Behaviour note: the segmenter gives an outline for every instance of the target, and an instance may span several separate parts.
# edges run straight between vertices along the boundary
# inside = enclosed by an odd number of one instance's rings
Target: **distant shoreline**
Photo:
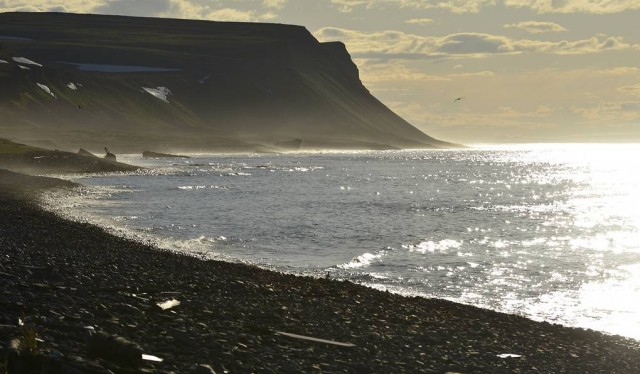
[[[72,187],[70,182],[3,172],[0,184],[0,254],[4,260],[0,264],[0,277],[5,293],[0,296],[0,344],[6,351],[10,339],[18,334],[17,319],[47,330],[41,352],[61,352],[49,361],[60,367],[95,371],[118,370],[118,363],[89,356],[84,340],[87,325],[111,335],[121,336],[141,346],[143,351],[165,359],[162,363],[145,363],[142,367],[189,372],[198,364],[208,364],[219,373],[225,368],[233,372],[259,371],[288,372],[485,372],[500,373],[523,372],[640,372],[640,342],[587,330],[564,327],[441,300],[399,296],[346,282],[286,275],[240,264],[199,260],[114,236],[93,225],[68,221],[37,207],[37,192],[50,187]],[[356,345],[351,347],[294,338],[288,333]],[[155,304],[174,299],[180,301],[180,305],[164,311]],[[521,356],[500,358],[500,354],[513,354]]]

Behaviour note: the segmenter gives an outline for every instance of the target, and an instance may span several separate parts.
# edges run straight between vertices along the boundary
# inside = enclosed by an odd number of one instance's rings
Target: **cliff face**
[[[90,15],[33,13],[5,13],[0,15],[0,135],[25,139],[47,139],[63,146],[111,147],[117,151],[147,149],[238,150],[292,148],[424,148],[451,146],[419,131],[391,111],[372,96],[360,82],[357,68],[342,43],[319,43],[304,27],[272,24],[216,22]]]

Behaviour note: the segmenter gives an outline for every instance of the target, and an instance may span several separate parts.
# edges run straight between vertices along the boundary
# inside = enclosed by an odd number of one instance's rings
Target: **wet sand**
[[[38,207],[35,196],[41,188],[61,187],[72,188],[68,182],[24,176],[0,171],[0,349],[8,352],[11,339],[19,335],[18,318],[42,332],[39,356],[48,362],[50,372],[211,372],[207,365],[217,373],[447,373],[640,373],[640,345],[637,341],[586,330],[564,327],[441,300],[400,296],[341,281],[291,276],[244,265],[199,259],[166,251],[111,235],[96,226],[68,221]],[[163,358],[162,362],[133,363],[108,355],[95,348],[95,338],[89,338],[89,330],[123,338],[138,345],[144,353]],[[289,333],[345,343],[341,345],[296,338]],[[164,311],[156,304],[175,299],[181,303]],[[520,356],[500,358],[501,354],[515,354]]]

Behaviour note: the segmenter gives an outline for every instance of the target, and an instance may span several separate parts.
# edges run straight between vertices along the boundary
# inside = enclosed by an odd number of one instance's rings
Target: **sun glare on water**
[[[566,291],[551,291],[527,307],[530,314],[552,314],[555,308],[565,308],[563,314],[579,316],[572,324],[587,328],[593,328],[640,339],[640,145],[621,145],[569,145],[551,150],[543,148],[529,155],[557,165],[561,168],[566,167],[568,171],[566,178],[571,178],[576,184],[568,199],[566,209],[570,212],[573,226],[582,230],[582,234],[568,240],[570,249],[584,252],[585,260],[590,263],[586,271],[587,281],[581,284],[576,292]]]

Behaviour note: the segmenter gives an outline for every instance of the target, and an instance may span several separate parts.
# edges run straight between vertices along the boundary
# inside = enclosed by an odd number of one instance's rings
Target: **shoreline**
[[[98,226],[66,220],[37,206],[33,195],[46,188],[63,187],[71,183],[50,178],[12,175],[13,182],[3,174],[0,183],[0,279],[4,293],[0,295],[0,344],[3,351],[8,351],[10,340],[18,334],[18,317],[38,329],[45,329],[40,350],[54,367],[94,372],[135,372],[141,368],[162,372],[191,372],[199,365],[208,365],[217,372],[334,372],[357,373],[382,372],[468,372],[507,373],[520,372],[617,373],[640,372],[640,341],[583,329],[565,327],[442,300],[401,296],[342,281],[288,275],[241,264],[201,259],[172,252],[112,235]],[[86,325],[109,335],[122,337],[140,346],[142,352],[163,358],[162,362],[145,361],[138,369],[89,354]],[[165,310],[157,305],[175,299],[181,304]],[[297,338],[291,334],[323,339],[319,341]],[[499,357],[504,354],[513,354],[521,357]]]

